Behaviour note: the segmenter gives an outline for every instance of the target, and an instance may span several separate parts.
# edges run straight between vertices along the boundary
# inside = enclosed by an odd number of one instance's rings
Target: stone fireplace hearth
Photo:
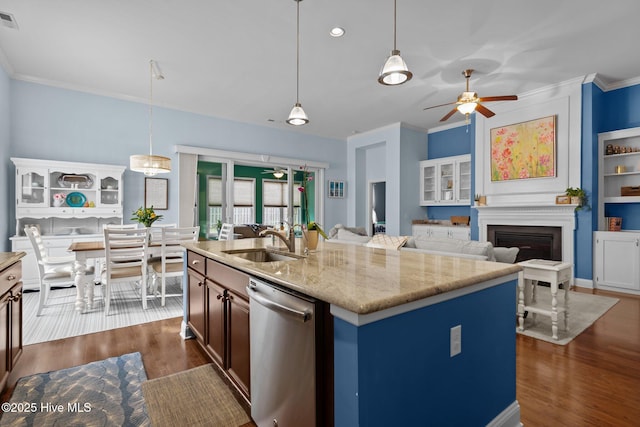
[[[535,206],[485,206],[477,207],[478,213],[479,241],[490,241],[489,234],[489,225],[500,225],[536,227],[559,227],[560,244],[562,248],[550,248],[551,253],[555,252],[552,258],[560,261],[574,263],[574,250],[575,211],[573,206],[557,205],[539,205]]]

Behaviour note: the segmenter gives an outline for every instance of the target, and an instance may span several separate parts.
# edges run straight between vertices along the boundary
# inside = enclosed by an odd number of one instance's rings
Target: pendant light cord
[[[300,27],[299,10],[300,0],[296,0],[297,6],[297,18],[296,41],[296,68],[297,72],[296,77],[296,104],[299,104],[299,71],[300,65],[299,56],[299,25]]]
[[[397,15],[397,0],[394,0],[394,32],[393,39],[394,37],[393,45],[393,49],[394,51],[397,50],[396,47],[396,35]]]
[[[150,71],[149,76],[150,74],[149,95],[149,155],[151,156],[153,155],[152,142],[152,135],[153,129],[152,125],[153,119],[153,110],[152,106],[153,100],[153,60],[150,60],[149,64],[150,66]]]

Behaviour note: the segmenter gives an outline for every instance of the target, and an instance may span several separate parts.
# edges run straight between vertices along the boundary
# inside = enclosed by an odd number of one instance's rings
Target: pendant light
[[[400,51],[396,47],[396,0],[394,0],[394,34],[393,49],[390,56],[387,59],[378,77],[378,82],[384,85],[398,85],[404,83],[412,78],[412,74],[408,69],[406,64],[400,55]]]
[[[297,18],[296,43],[297,47],[296,58],[296,102],[293,107],[286,122],[291,125],[298,126],[306,124],[310,121],[309,120],[301,105],[299,101],[299,32],[300,34],[299,28],[300,26],[299,21],[299,10],[300,0],[294,0],[297,4]]]
[[[153,81],[154,77],[159,80],[163,80],[164,78],[157,64],[154,60],[150,60],[149,64],[150,68],[149,108],[149,154],[133,155],[130,156],[130,169],[135,172],[141,172],[148,176],[152,176],[161,173],[167,173],[171,171],[171,160],[170,158],[153,154],[153,128],[152,124],[153,120]]]

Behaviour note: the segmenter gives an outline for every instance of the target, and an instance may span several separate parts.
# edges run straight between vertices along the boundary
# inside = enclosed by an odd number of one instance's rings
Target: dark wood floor
[[[521,408],[521,421],[526,426],[637,426],[640,419],[640,297],[594,290],[593,293],[620,298],[620,302],[567,346],[560,346],[520,335],[516,339],[517,366],[517,398]],[[16,381],[21,376],[69,367],[135,351],[140,351],[149,379],[155,378],[209,363],[194,340],[183,341],[179,335],[181,319],[178,318],[45,343],[26,346],[17,368],[9,378],[9,388],[2,395],[2,402],[7,400]]]

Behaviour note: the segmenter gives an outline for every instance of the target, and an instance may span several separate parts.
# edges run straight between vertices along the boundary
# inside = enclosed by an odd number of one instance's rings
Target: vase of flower
[[[56,207],[61,207],[65,201],[66,196],[64,194],[60,193],[57,193],[53,195],[53,206]]]

